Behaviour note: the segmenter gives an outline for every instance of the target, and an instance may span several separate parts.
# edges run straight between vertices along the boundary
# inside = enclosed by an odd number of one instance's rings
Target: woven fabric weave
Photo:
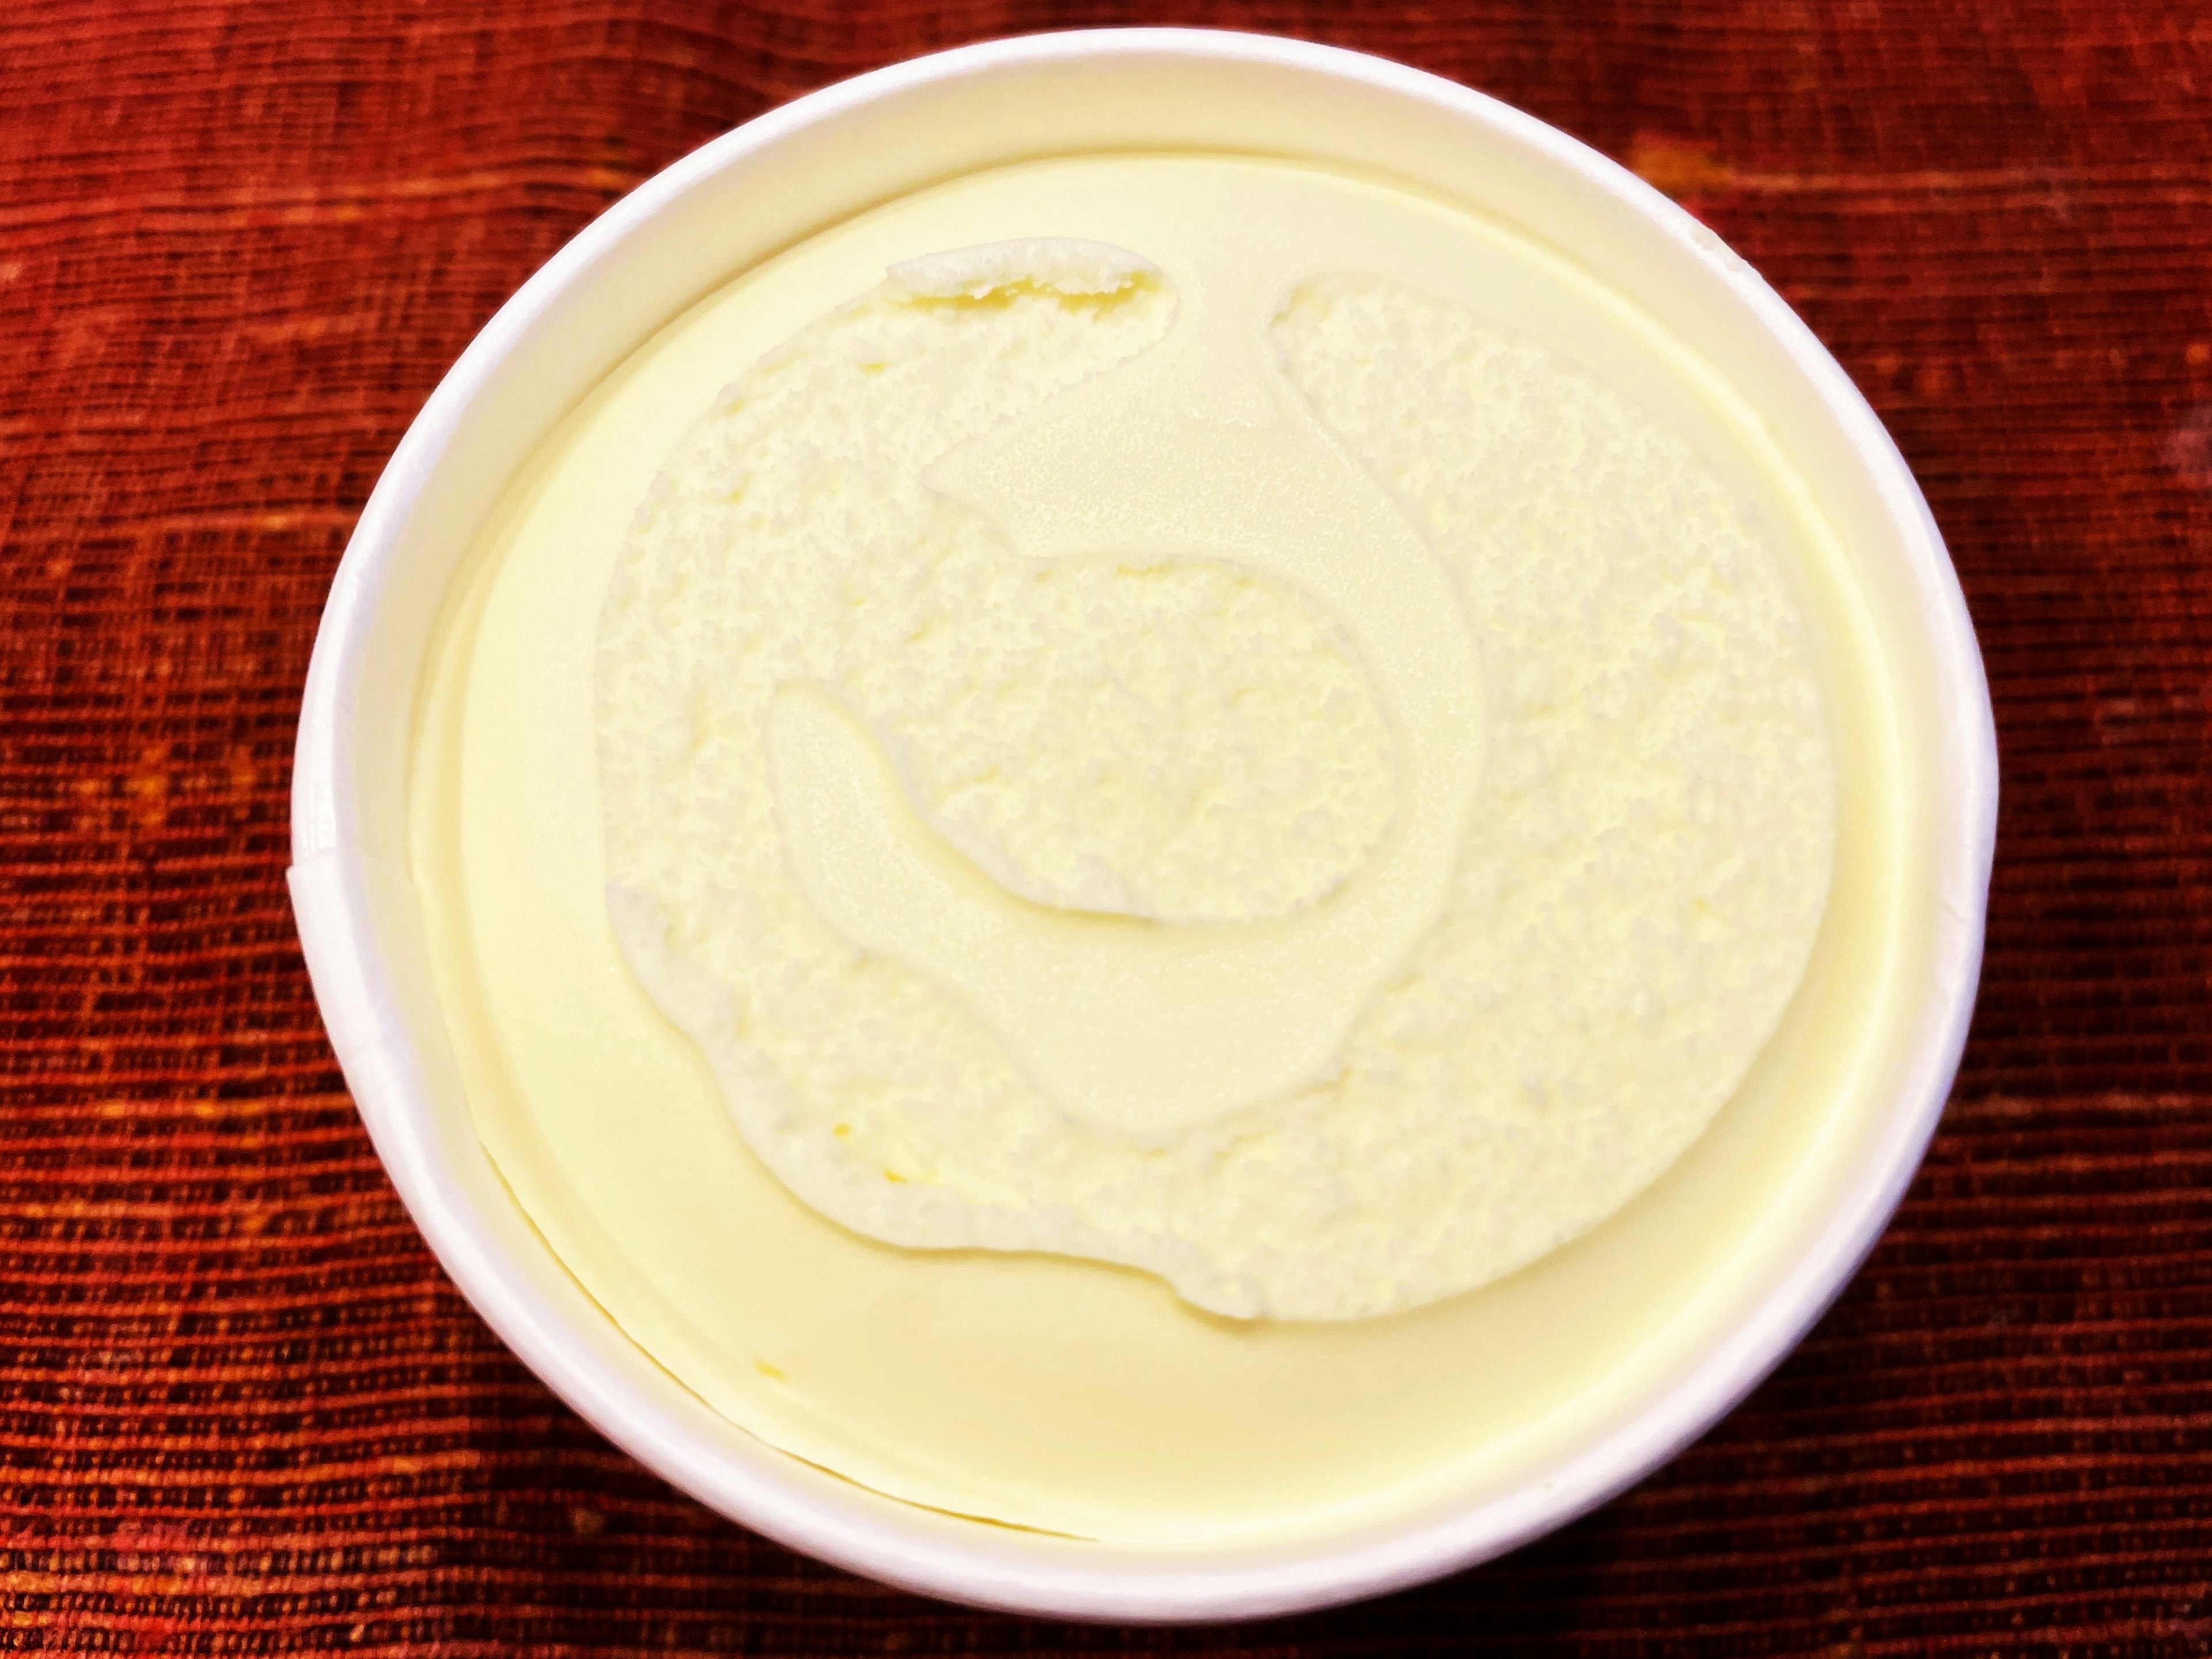
[[[2142,0],[1431,0],[1398,5],[1279,0],[1140,9],[1108,0],[39,0],[0,16],[0,1647],[144,1653],[1439,1652],[2212,1653],[2212,27],[2201,7]],[[315,1016],[283,892],[290,741],[319,611],[354,517],[409,418],[474,331],[534,266],[619,194],[710,136],[806,88],[924,49],[1044,27],[1143,21],[1261,27],[1381,52],[1498,94],[1621,158],[1716,227],[1799,307],[1888,421],[1948,537],[1979,629],[1998,710],[2006,790],[1983,997],[1962,1076],[1927,1166],[1869,1267],[1796,1356],[1704,1442],[1629,1496],[1518,1556],[1364,1608],[1212,1632],[1091,1630],[938,1607],[795,1558],[682,1499],[586,1430],[494,1340],[430,1261],[360,1129]]]

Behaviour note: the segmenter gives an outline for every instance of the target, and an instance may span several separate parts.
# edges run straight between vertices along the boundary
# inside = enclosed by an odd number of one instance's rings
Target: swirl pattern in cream
[[[601,624],[596,706],[611,916],[627,957],[661,1008],[704,1049],[748,1142],[794,1193],[848,1227],[904,1246],[1054,1251],[1152,1270],[1195,1305],[1230,1315],[1336,1320],[1401,1310],[1485,1283],[1594,1224],[1647,1185],[1703,1130],[1765,1042],[1802,973],[1827,894],[1834,830],[1832,764],[1809,647],[1771,551],[1698,455],[1641,409],[1563,357],[1401,283],[1255,263],[1194,222],[1172,247],[1013,243],[915,261],[749,372],[672,454],[626,546]]]

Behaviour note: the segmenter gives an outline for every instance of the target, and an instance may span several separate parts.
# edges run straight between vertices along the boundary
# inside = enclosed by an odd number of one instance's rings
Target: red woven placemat
[[[0,17],[0,1646],[190,1653],[1459,1651],[1775,1653],[2212,1652],[2212,21],[2172,0],[1777,0],[1190,5],[707,0],[31,0]],[[855,1582],[750,1536],[676,1495],[583,1428],[471,1316],[418,1243],[360,1130],[315,1017],[283,890],[292,722],[320,604],[356,512],[418,403],[492,309],[576,228],[672,157],[795,92],[929,47],[1045,27],[1168,21],[1261,27],[1380,51],[1503,96],[1626,160],[1716,226],[1800,307],[1888,420],[1947,532],[1979,627],[1997,705],[2007,790],[1980,1013],[1957,1091],[1927,1167],[1870,1267],[1793,1360],[1703,1443],[1627,1498],[1517,1557],[1365,1608],[1211,1633],[1096,1631],[958,1612]]]

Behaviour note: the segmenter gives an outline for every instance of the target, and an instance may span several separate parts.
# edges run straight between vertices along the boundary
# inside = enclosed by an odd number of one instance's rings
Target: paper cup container
[[[317,997],[348,1082],[392,1179],[441,1261],[488,1322],[567,1402],[643,1463],[721,1513],[791,1546],[881,1580],[969,1603],[1109,1620],[1198,1620],[1279,1613],[1382,1593],[1494,1557],[1584,1512],[1641,1477],[1710,1425],[1779,1361],[1843,1287],[1897,1205],[1937,1120],[1968,1029],[1993,843],[1996,777],[1992,714],[1969,618],[1936,525],[1887,434],[1834,362],[1779,298],[1711,232],[1621,168],[1545,125],[1475,93],[1382,60],[1270,37],[1134,29],[1042,36],[953,51],[857,78],[784,106],[691,154],[615,205],[532,278],[471,343],[403,440],[362,516],[330,597],[307,684],[295,773],[293,898]],[[711,1410],[646,1357],[579,1288],[521,1213],[480,1145],[452,1061],[408,871],[405,793],[412,708],[434,617],[470,539],[534,446],[600,378],[690,303],[765,257],[871,204],[979,167],[1057,154],[1133,149],[1238,152],[1343,163],[1408,180],[1511,220],[1632,295],[1749,398],[1852,556],[1904,718],[1898,810],[1916,855],[1905,900],[1917,918],[1895,970],[1916,1013],[1884,1076],[1887,1108],[1833,1152],[1792,1238],[1713,1317],[1692,1353],[1530,1478],[1433,1510],[1282,1544],[1161,1551],[1084,1542],[971,1522],[880,1497],[769,1448]]]

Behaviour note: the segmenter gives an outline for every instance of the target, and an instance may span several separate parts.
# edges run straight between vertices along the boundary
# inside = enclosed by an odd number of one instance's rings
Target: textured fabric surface
[[[1768,1653],[2212,1652],[2212,27],[2202,5],[2141,0],[1588,0],[1191,5],[1178,11],[1032,0],[37,0],[0,15],[0,1646],[129,1652],[1355,1652]],[[650,1478],[562,1409],[470,1314],[416,1238],[361,1132],[317,1021],[283,896],[289,744],[319,606],[356,513],[420,400],[493,308],[574,230],[665,161],[792,94],[922,49],[1047,26],[1169,21],[1262,27],[1383,52],[1501,95],[1624,159],[1717,227],[1799,307],[1889,422],[1949,538],[1980,631],[1999,713],[2006,793],[1981,1008],[1958,1089],[1925,1170],[1869,1266],[1796,1356],[1704,1442],[1626,1498],[1520,1555],[1382,1603],[1213,1632],[1121,1632],[968,1613],[860,1583],[744,1534]]]

